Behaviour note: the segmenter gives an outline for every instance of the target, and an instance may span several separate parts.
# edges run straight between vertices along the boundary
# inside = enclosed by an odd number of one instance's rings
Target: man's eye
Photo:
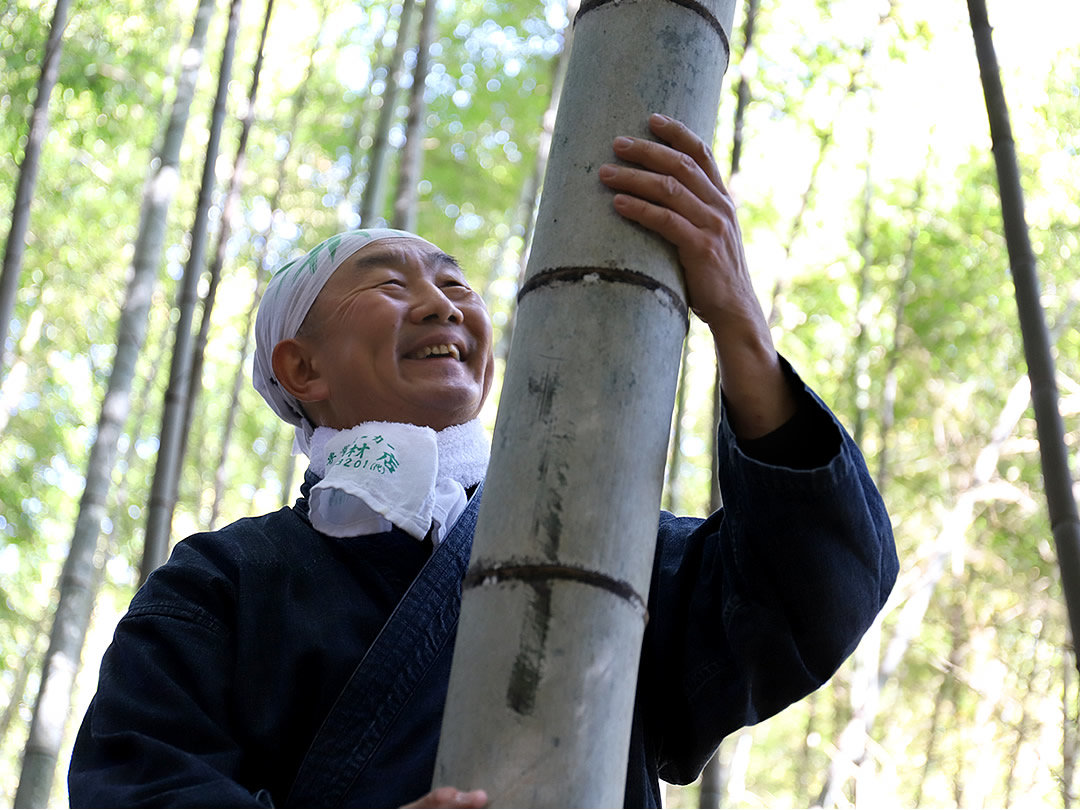
[[[405,287],[404,282],[399,279],[387,279],[380,282],[377,286],[384,287],[388,286]]]

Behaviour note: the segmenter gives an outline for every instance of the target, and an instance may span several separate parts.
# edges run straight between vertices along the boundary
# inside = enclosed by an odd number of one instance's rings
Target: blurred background
[[[250,386],[250,307],[269,270],[341,229],[385,221],[414,229],[456,255],[493,310],[500,372],[511,337],[515,294],[527,251],[574,9],[557,0],[329,0],[232,3],[235,58],[219,94],[231,9],[208,0],[77,2],[64,12],[62,52],[47,43],[59,9],[50,2],[7,0],[0,9],[0,223],[27,222],[8,287],[0,405],[0,802],[14,801],[69,551],[70,626],[88,628],[55,662],[57,686],[42,709],[58,755],[50,805],[67,806],[64,780],[72,735],[94,690],[100,657],[141,576],[181,537],[292,501],[304,470],[290,454],[292,430],[274,417]],[[714,147],[737,201],[750,265],[778,347],[858,438],[891,512],[902,575],[880,624],[827,686],[771,720],[727,739],[719,752],[720,791],[670,787],[668,806],[789,807],[925,807],[1072,806],[1076,787],[1077,674],[1047,512],[982,90],[965,4],[935,0],[740,0]],[[1074,479],[1080,437],[1080,5],[1073,0],[989,1],[989,11],[1019,158],[1042,301],[1055,345],[1060,403]],[[695,321],[687,338],[665,493],[665,508],[700,515],[710,507],[715,363],[709,334]],[[34,114],[39,78],[51,55],[57,70],[46,117]],[[35,150],[41,157],[33,185],[19,179]],[[498,381],[483,416],[490,428],[497,405]]]

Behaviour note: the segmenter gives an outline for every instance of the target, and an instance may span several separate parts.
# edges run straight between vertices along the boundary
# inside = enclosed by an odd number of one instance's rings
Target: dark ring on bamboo
[[[555,580],[573,581],[605,590],[630,603],[647,622],[648,614],[646,602],[629,583],[608,576],[599,572],[572,566],[543,563],[526,563],[505,565],[478,569],[468,572],[463,581],[463,590],[487,584],[509,581],[517,581],[526,583]]]
[[[730,53],[730,47],[728,36],[720,22],[710,10],[695,0],[667,0],[673,4],[683,7],[700,16],[716,31],[721,38],[728,53]],[[580,6],[574,21],[575,25],[585,14],[602,6],[617,2],[620,0],[585,0]]]
[[[563,267],[545,269],[529,277],[519,290],[516,301],[520,304],[526,295],[536,289],[558,283],[590,281],[602,281],[640,286],[660,294],[672,310],[681,315],[688,325],[689,319],[686,304],[681,295],[670,287],[641,272],[620,268],[594,267]]]

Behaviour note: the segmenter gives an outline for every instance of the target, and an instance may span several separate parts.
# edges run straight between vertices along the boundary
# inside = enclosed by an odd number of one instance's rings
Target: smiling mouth
[[[449,357],[455,360],[461,360],[461,355],[457,346],[450,344],[440,344],[425,347],[407,356],[411,359],[416,359],[439,358]]]

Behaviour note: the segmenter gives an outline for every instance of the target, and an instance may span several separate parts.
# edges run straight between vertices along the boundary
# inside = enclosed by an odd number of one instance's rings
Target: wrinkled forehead
[[[414,236],[397,236],[386,238],[364,245],[342,261],[333,275],[346,271],[354,273],[383,268],[404,269],[420,266],[433,269],[451,268],[463,273],[456,259],[431,242]]]
[[[256,323],[257,355],[263,354],[261,366],[269,367],[269,354],[278,342],[295,336],[316,298],[332,275],[348,260],[365,248],[384,242],[396,241],[419,248],[425,244],[438,251],[434,245],[411,233],[390,229],[360,229],[335,235],[317,245],[303,256],[286,262],[272,276],[260,303]],[[265,368],[259,374],[271,378]]]
[[[403,236],[383,239],[367,244],[341,259],[340,263],[322,287],[305,316],[302,326],[308,328],[322,320],[333,308],[350,298],[354,291],[367,288],[380,282],[387,275],[413,280],[426,278],[442,287],[446,279],[452,279],[456,288],[468,290],[472,295],[471,305],[487,311],[487,304],[472,288],[463,269],[454,257],[432,243],[417,237]]]

